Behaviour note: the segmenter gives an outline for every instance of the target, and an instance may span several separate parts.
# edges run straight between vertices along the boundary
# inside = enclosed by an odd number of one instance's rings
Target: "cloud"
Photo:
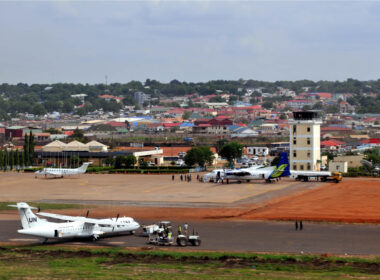
[[[236,79],[240,77],[269,80],[301,79],[306,78],[315,80],[324,79],[335,80],[350,77],[365,79],[373,79],[380,76],[380,71],[374,66],[378,64],[380,32],[378,28],[380,5],[376,2],[337,2],[291,1],[258,2],[242,1],[147,1],[125,2],[53,1],[49,2],[0,2],[0,35],[2,39],[0,46],[0,82],[87,82],[91,83],[102,82],[106,73],[112,81],[124,82],[132,79],[143,80],[151,77],[165,82],[177,78],[188,81],[205,81],[211,79]]]

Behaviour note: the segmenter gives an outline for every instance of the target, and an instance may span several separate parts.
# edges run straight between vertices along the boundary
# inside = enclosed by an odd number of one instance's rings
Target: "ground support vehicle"
[[[174,240],[178,246],[184,247],[189,245],[194,246],[200,246],[201,242],[200,236],[194,233],[194,231],[192,235],[188,234],[188,226],[189,225],[185,224],[183,232],[179,226],[179,229],[177,238],[174,238],[172,231],[172,227],[170,221],[163,221],[158,225],[154,225],[148,226],[143,228],[143,235],[144,233],[144,228],[146,228],[145,234],[149,232],[149,244],[165,246],[166,245],[171,246],[169,245],[174,245]]]
[[[200,246],[201,242],[200,236],[195,234],[191,235],[189,235],[181,234],[177,236],[176,242],[178,246],[184,247],[189,245],[196,246]]]
[[[333,172],[330,176],[326,175],[313,174],[307,175],[301,175],[301,174],[296,177],[296,180],[307,182],[308,181],[313,181],[329,182],[327,181],[338,183],[342,180],[342,173],[338,172]]]
[[[158,230],[159,226],[155,224],[151,225],[145,226],[142,227],[142,231],[141,236],[147,237],[154,233],[154,232]]]
[[[155,245],[171,245],[174,243],[174,239],[172,233],[172,229],[171,222],[169,221],[161,221],[158,226],[154,225],[148,226],[148,230],[152,232],[150,233],[149,234],[149,243]]]

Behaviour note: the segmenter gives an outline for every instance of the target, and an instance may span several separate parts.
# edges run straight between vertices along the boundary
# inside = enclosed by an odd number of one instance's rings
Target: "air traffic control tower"
[[[317,111],[306,111],[304,112],[293,112],[294,119],[289,120],[290,130],[290,168],[293,170],[301,170],[320,171],[320,125],[323,123]]]

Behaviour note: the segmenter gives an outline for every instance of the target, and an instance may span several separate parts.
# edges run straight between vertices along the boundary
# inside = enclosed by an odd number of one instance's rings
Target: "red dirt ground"
[[[245,219],[275,220],[286,220],[297,219],[317,221],[352,222],[353,223],[380,223],[380,180],[375,178],[346,178],[340,184],[331,183],[324,185],[320,188],[300,193],[274,201],[260,208],[252,209],[240,217]]]
[[[190,220],[227,219],[266,220],[297,220],[342,222],[359,223],[380,223],[380,179],[370,178],[348,178],[338,184],[332,183],[327,183],[316,189],[306,191],[278,199],[262,205],[241,205],[241,208],[202,208],[140,207],[100,207],[92,209],[90,216],[95,217],[116,216],[117,213],[134,217],[135,219],[170,220]],[[79,214],[78,210],[63,210],[58,212],[63,212],[67,214]],[[85,210],[81,210],[80,214],[84,214]]]

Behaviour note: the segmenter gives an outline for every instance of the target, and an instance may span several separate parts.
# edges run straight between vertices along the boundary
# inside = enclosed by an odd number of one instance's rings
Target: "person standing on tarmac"
[[[296,219],[295,224],[295,230],[298,230],[298,221]]]
[[[181,235],[182,233],[182,229],[180,225],[178,227],[178,235]]]
[[[188,225],[186,222],[184,225],[184,229],[186,236],[188,232]]]

